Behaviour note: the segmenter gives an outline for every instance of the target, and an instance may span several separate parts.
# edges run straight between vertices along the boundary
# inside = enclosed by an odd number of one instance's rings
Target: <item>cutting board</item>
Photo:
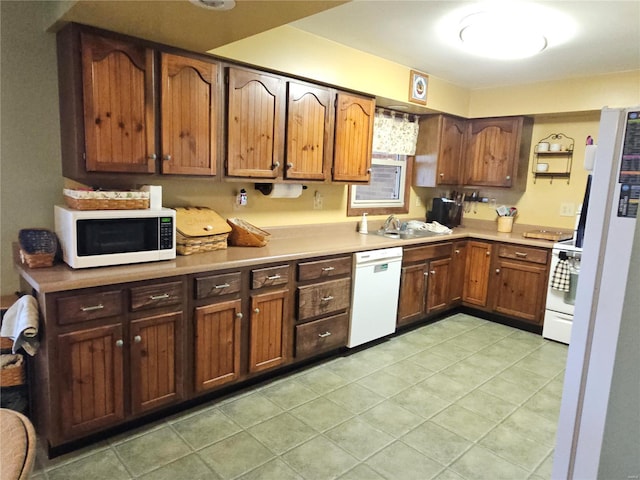
[[[571,239],[573,236],[573,232],[554,231],[542,230],[534,230],[532,231],[524,232],[522,237],[548,240],[556,242]]]

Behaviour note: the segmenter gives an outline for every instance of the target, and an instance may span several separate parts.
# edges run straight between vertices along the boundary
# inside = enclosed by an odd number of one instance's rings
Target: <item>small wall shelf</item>
[[[538,177],[549,178],[551,184],[554,178],[566,178],[569,185],[571,172],[574,144],[574,139],[561,133],[553,133],[541,139],[540,139],[534,148],[534,156],[532,164],[532,171],[535,184]],[[551,150],[551,145],[559,145],[559,150]]]

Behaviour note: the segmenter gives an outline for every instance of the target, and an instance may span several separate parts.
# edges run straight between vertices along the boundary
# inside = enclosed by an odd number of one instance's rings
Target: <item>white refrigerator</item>
[[[580,479],[611,478],[615,469],[616,478],[639,478],[640,469],[640,346],[636,342],[640,335],[640,234],[636,235],[636,217],[640,195],[640,107],[625,109],[604,108],[601,113],[592,182],[589,196],[582,258],[575,303],[575,315],[567,360],[552,472],[552,479]]]

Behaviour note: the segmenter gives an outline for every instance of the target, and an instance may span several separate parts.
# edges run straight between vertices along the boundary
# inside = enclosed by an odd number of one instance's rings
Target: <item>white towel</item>
[[[32,356],[36,353],[39,346],[37,338],[39,326],[39,318],[38,305],[36,299],[30,295],[24,295],[7,310],[2,320],[2,326],[0,330],[0,336],[11,338],[13,341],[12,353],[16,353],[21,348],[27,353]]]

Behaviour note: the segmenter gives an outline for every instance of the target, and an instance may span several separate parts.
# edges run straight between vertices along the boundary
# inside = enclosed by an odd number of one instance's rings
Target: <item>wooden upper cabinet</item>
[[[284,153],[285,91],[285,82],[282,78],[254,71],[231,67],[228,70],[228,127],[226,172],[228,176],[274,179],[280,175]]]
[[[494,118],[475,119],[468,122],[466,140],[466,160],[464,184],[468,185],[483,186],[510,187],[515,185],[517,180],[526,181],[528,155],[530,147],[532,121],[523,117],[502,117]]]
[[[116,172],[151,173],[155,171],[154,146],[154,95],[153,84],[154,58],[151,50],[125,42],[82,33],[81,38],[86,170],[90,172]]]
[[[161,134],[162,152],[162,173],[169,174],[216,175],[217,141],[217,112],[219,105],[217,84],[218,80],[218,64],[162,52],[161,59],[161,102],[162,130]]]
[[[420,186],[433,187],[439,185],[459,185],[463,179],[461,170],[463,162],[464,142],[467,126],[467,120],[446,115],[433,115],[421,119],[414,166],[414,186]]]
[[[354,183],[367,183],[370,179],[375,103],[375,99],[342,92],[337,92],[335,115],[334,155],[333,166],[333,180]]]
[[[286,166],[284,176],[288,179],[315,180],[323,180],[327,178],[330,165],[331,143],[331,92],[327,88],[289,81],[288,84]]]

